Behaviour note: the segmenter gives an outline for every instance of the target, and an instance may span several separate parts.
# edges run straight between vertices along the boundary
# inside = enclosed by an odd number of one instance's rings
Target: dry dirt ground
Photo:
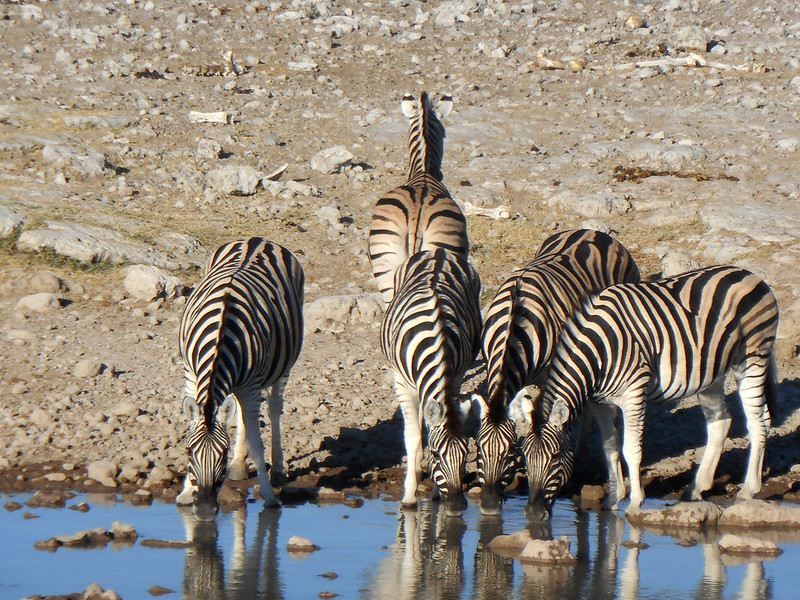
[[[800,361],[798,166],[800,95],[800,5],[785,1],[447,2],[210,2],[138,1],[21,3],[0,0],[0,211],[7,222],[0,257],[0,489],[106,488],[174,496],[184,473],[182,378],[175,338],[186,291],[199,279],[199,266],[216,245],[245,236],[262,235],[294,250],[306,270],[308,306],[321,301],[287,391],[282,431],[290,478],[284,499],[309,486],[396,492],[402,469],[402,434],[387,366],[378,345],[379,312],[359,308],[375,293],[364,248],[372,207],[380,194],[404,181],[407,132],[398,101],[408,91],[450,92],[456,104],[446,122],[445,181],[456,199],[485,209],[505,205],[512,218],[467,217],[474,261],[484,283],[484,305],[510,271],[531,259],[542,240],[557,230],[586,226],[612,231],[631,250],[646,277],[712,263],[737,263],[765,277],[778,294],[783,319],[777,348],[782,408],[768,443],[763,496],[797,500],[800,489]],[[704,439],[703,418],[691,398],[675,406],[653,406],[648,415],[644,459],[650,496],[669,495],[688,483]],[[185,290],[173,298],[145,299],[124,286],[128,264],[154,264],[179,279]],[[747,441],[737,400],[733,400],[735,424],[718,472],[717,495],[730,495],[742,480]],[[338,145],[353,157],[329,170],[312,167],[315,154]],[[604,481],[596,446],[579,481]],[[471,391],[484,383],[479,362],[464,387]],[[222,174],[251,177],[233,194]],[[199,122],[190,112],[223,113],[222,122]],[[223,53],[232,51],[241,74],[227,73]],[[34,307],[19,300],[36,293],[53,294]],[[91,250],[98,236],[107,236],[106,253]],[[258,180],[288,164],[278,181]],[[139,249],[139,253],[113,254],[122,247]]]

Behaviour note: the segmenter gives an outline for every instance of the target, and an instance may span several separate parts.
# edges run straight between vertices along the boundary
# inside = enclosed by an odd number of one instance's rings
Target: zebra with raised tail
[[[487,397],[472,395],[481,417],[476,440],[478,455],[478,477],[481,484],[481,510],[487,514],[499,513],[503,491],[516,476],[520,459],[517,449],[517,433],[507,408],[516,395],[532,393],[525,386],[535,384],[540,387],[546,379],[548,365],[564,323],[586,297],[616,283],[640,281],[639,270],[633,258],[622,244],[607,234],[592,230],[580,229],[555,234],[545,240],[533,260],[524,267],[514,272],[501,286],[486,313],[482,335],[482,347],[487,366]]]
[[[615,508],[625,495],[620,458],[620,439],[613,423],[617,408],[621,409],[624,432],[623,455],[629,470],[631,489],[629,510],[638,510],[645,497],[640,478],[641,446],[646,401],[676,400],[697,394],[707,425],[707,443],[694,482],[686,493],[694,500],[710,489],[732,418],[725,405],[724,382],[727,371],[735,376],[751,442],[745,481],[737,497],[747,500],[760,491],[766,437],[774,409],[775,385],[772,352],[779,322],[776,297],[765,282],[748,271],[732,266],[715,266],[654,282],[614,285],[590,298],[564,329],[551,364],[549,379],[543,390],[543,421],[532,423],[530,405],[523,400],[512,402],[511,414],[528,432],[523,442],[529,481],[529,517],[548,520],[555,496],[571,474],[572,456],[569,441],[574,423],[588,403],[599,420],[610,478],[609,508]]]
[[[459,393],[464,374],[478,353],[481,321],[479,304],[480,286],[479,275],[465,257],[440,249],[415,253],[396,273],[397,292],[387,308],[381,327],[381,348],[394,369],[396,391],[404,420],[404,436],[407,458],[407,467],[402,504],[408,507],[417,507],[416,490],[421,471],[423,422],[428,431],[429,465],[431,476],[449,514],[461,514],[467,506],[462,487],[469,435],[467,424],[471,403],[468,397],[462,398]]]
[[[264,448],[259,429],[261,390],[269,387],[268,410],[271,428],[271,466],[273,478],[285,473],[281,442],[280,421],[284,392],[290,371],[298,357],[302,346],[303,322],[304,273],[299,262],[291,251],[258,237],[221,245],[210,258],[204,276],[188,300],[180,322],[179,339],[186,383],[184,411],[191,423],[187,438],[189,461],[184,488],[177,500],[182,504],[193,504],[197,518],[212,519],[216,512],[216,496],[228,470],[226,462],[230,443],[226,421],[237,414],[238,425],[230,471],[231,477],[244,478],[247,472],[245,462],[248,451],[256,466],[261,494],[267,507],[281,504],[272,488],[264,460]]]
[[[445,129],[441,121],[451,110],[453,102],[451,96],[443,96],[435,107],[427,92],[423,92],[419,100],[408,94],[401,101],[401,109],[410,122],[408,149],[409,161],[406,183],[386,193],[377,202],[371,222],[368,244],[371,267],[378,287],[387,305],[394,295],[394,272],[412,255],[420,251],[441,248],[466,256],[469,250],[465,217],[443,183],[442,162],[444,147]]]

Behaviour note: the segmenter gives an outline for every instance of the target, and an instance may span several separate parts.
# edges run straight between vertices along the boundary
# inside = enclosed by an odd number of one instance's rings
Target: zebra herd
[[[598,421],[610,479],[609,509],[626,496],[619,452],[629,467],[632,511],[645,499],[639,473],[645,402],[698,396],[707,424],[707,445],[690,494],[694,500],[710,489],[731,420],[725,405],[724,376],[731,371],[738,382],[750,440],[750,457],[740,498],[750,498],[760,490],[765,443],[775,396],[773,351],[778,319],[777,301],[766,283],[743,269],[727,266],[710,267],[654,282],[641,282],[637,264],[623,245],[605,233],[588,230],[563,231],[546,239],[532,261],[505,280],[482,319],[479,302],[481,278],[470,262],[466,218],[441,181],[445,130],[441,122],[453,105],[448,95],[435,104],[426,92],[419,97],[405,96],[400,106],[410,122],[408,181],[378,199],[369,231],[369,256],[374,278],[386,304],[381,330],[381,349],[394,370],[395,388],[403,417],[407,467],[402,504],[414,508],[423,461],[423,440],[427,438],[429,475],[448,515],[460,515],[467,506],[462,483],[470,438],[475,437],[481,510],[490,514],[500,511],[504,491],[525,463],[529,490],[528,516],[547,521],[556,495],[572,473],[576,425]],[[189,465],[179,503],[192,504],[199,519],[214,518],[217,492],[225,477],[244,478],[247,451],[256,464],[261,495],[269,507],[279,505],[268,477],[258,423],[262,389],[270,388],[268,403],[272,433],[272,479],[284,475],[279,423],[286,381],[302,347],[304,272],[293,254],[277,244],[254,238],[224,245],[212,255],[203,278],[188,301],[179,327],[186,383],[184,411],[191,421],[188,437]],[[463,377],[481,349],[487,366],[486,394],[461,394]],[[226,421],[235,417],[238,425],[230,469],[226,467],[230,443]],[[624,444],[614,418],[621,412]]]

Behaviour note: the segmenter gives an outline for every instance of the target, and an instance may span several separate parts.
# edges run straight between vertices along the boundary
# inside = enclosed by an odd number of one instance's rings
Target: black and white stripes
[[[427,425],[431,475],[443,497],[449,514],[461,514],[466,505],[462,489],[462,477],[467,451],[467,435],[465,424],[471,401],[458,397],[463,375],[477,355],[481,322],[479,306],[480,281],[477,273],[465,257],[440,249],[416,253],[398,269],[395,278],[397,292],[387,308],[381,328],[381,347],[395,372],[395,386],[404,418],[407,465],[403,505],[416,506],[416,492],[422,457],[422,421]]]
[[[751,273],[733,266],[711,267],[655,282],[615,285],[590,298],[566,326],[551,364],[550,376],[543,392],[543,422],[532,423],[531,406],[521,402],[512,407],[513,414],[529,431],[523,446],[528,466],[530,502],[534,516],[546,519],[556,493],[571,472],[570,432],[579,413],[589,403],[600,423],[611,480],[611,507],[625,496],[619,454],[619,438],[612,424],[617,407],[622,411],[625,436],[622,450],[631,477],[631,509],[639,508],[645,496],[639,474],[645,401],[677,400],[697,393],[707,422],[708,442],[690,494],[693,499],[710,489],[731,420],[725,404],[724,377],[729,370],[737,379],[750,439],[750,456],[740,498],[750,498],[760,490],[764,450],[774,398],[772,350],[778,325],[777,301],[766,283]]]
[[[465,256],[469,253],[465,217],[442,182],[443,177],[441,167],[444,145],[445,129],[440,120],[450,112],[453,99],[444,95],[435,108],[427,93],[423,92],[419,100],[408,95],[403,98],[401,108],[410,121],[408,172],[406,184],[390,191],[378,200],[372,219],[369,234],[369,254],[373,275],[385,302],[389,303],[394,293],[394,273],[407,258],[420,251],[441,248]]]
[[[217,491],[226,473],[226,461],[229,442],[225,422],[227,415],[238,414],[239,423],[230,474],[242,478],[245,474],[246,445],[257,468],[262,497],[272,506],[279,503],[272,490],[263,459],[264,451],[258,425],[262,389],[270,387],[269,413],[272,430],[272,475],[284,471],[279,423],[286,380],[301,350],[303,330],[302,317],[304,274],[295,256],[283,247],[257,237],[221,246],[209,260],[205,275],[189,299],[181,319],[179,337],[186,382],[185,411],[192,421],[188,437],[189,465],[184,489],[178,500],[182,503],[194,503],[196,515],[206,518],[213,517]]]
[[[591,230],[581,229],[555,234],[545,240],[533,261],[513,273],[501,286],[486,313],[482,335],[483,354],[486,360],[488,394],[486,400],[476,394],[473,398],[480,408],[481,422],[477,437],[478,459],[478,477],[482,484],[481,507],[485,513],[499,512],[502,492],[517,472],[516,432],[508,413],[508,405],[524,387],[534,383],[541,386],[546,379],[548,365],[564,323],[585,297],[615,283],[640,281],[636,263],[622,244],[607,234]]]

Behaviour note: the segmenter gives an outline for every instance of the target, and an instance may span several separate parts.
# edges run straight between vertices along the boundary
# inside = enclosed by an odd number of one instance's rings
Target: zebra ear
[[[559,398],[554,403],[549,414],[548,422],[555,427],[561,427],[566,423],[569,417],[569,409],[566,403],[563,399]]]
[[[236,416],[239,409],[238,402],[233,395],[226,396],[226,398],[217,410],[217,421],[226,423],[232,421]]]
[[[473,406],[472,410],[476,413],[478,417],[482,420],[488,415],[488,405],[482,395],[475,393],[471,394],[471,399]]]
[[[527,388],[523,388],[515,397],[509,405],[509,415],[514,423],[518,437],[525,437],[532,431],[533,425],[533,414],[534,406],[532,397]]]
[[[406,117],[411,118],[417,114],[418,108],[417,100],[414,96],[410,94],[405,94],[401,102],[401,109],[403,113]]]
[[[439,425],[444,421],[444,409],[441,403],[434,400],[428,400],[425,404],[423,410],[423,417],[425,422],[429,428],[435,427]]]
[[[197,404],[194,399],[189,396],[185,396],[183,401],[182,410],[184,415],[189,421],[193,421],[199,418],[199,408]]]
[[[446,118],[452,109],[453,105],[453,98],[448,94],[444,94],[440,99],[436,106],[435,111],[437,116],[440,120]]]

